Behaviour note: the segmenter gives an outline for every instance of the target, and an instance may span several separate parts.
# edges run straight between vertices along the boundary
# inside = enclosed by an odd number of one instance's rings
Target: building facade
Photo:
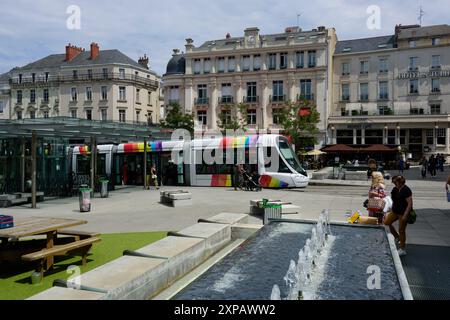
[[[366,145],[381,144],[398,147],[405,153],[417,159],[424,155],[440,153],[450,155],[450,129],[449,125],[450,101],[450,25],[440,25],[425,27],[400,25],[395,28],[395,34],[389,36],[342,41],[338,41],[334,55],[333,84],[333,108],[328,123],[329,137],[328,144]]]
[[[9,77],[9,73],[5,73],[5,74],[0,75],[0,119],[9,119],[10,117],[10,97],[11,93],[10,92]]]
[[[11,118],[14,119],[63,116],[93,120],[144,123],[158,123],[160,119],[160,99],[159,95],[160,77],[148,68],[148,59],[145,55],[136,62],[117,50],[100,50],[98,43],[92,43],[89,51],[70,45],[66,46],[66,54],[51,55],[22,67],[11,70],[10,75],[11,101]]]
[[[186,113],[193,113],[199,125],[205,130],[214,131],[218,129],[218,120],[221,114],[228,112],[224,106],[244,103],[247,107],[247,119],[248,129],[279,129],[277,113],[287,102],[303,98],[311,100],[321,114],[319,144],[323,145],[326,141],[328,112],[332,105],[332,77],[332,56],[336,40],[335,30],[322,27],[306,32],[294,27],[286,29],[284,33],[269,35],[261,35],[258,28],[249,28],[245,30],[244,37],[232,37],[228,34],[226,39],[208,41],[199,47],[195,47],[192,39],[186,39],[186,53],[181,53],[176,49],[168,64],[166,73],[163,77],[164,104],[178,103]]]

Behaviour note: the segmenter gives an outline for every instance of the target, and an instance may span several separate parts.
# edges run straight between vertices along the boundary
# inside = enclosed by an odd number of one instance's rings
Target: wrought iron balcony
[[[209,104],[209,98],[196,98],[194,103],[197,105],[205,105]]]
[[[259,96],[246,96],[245,98],[244,96],[243,102],[246,103],[258,103],[259,101]]]
[[[234,102],[234,97],[232,96],[221,96],[223,97],[219,97],[218,100],[219,104],[233,104]]]
[[[308,93],[310,94],[303,94],[297,95],[297,101],[307,100],[308,101],[314,101],[315,99],[314,94],[312,93]]]
[[[286,95],[277,95],[273,96],[270,96],[270,102],[285,102],[286,100]]]
[[[44,86],[53,83],[70,83],[85,82],[108,81],[112,81],[130,83],[140,85],[154,89],[159,88],[159,82],[143,77],[131,74],[115,73],[110,72],[108,73],[79,74],[74,77],[74,75],[59,75],[41,76],[37,76],[33,79],[32,77],[13,78],[9,81],[11,86],[16,87]]]

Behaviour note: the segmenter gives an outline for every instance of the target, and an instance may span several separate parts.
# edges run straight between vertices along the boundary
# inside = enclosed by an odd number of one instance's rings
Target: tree
[[[165,120],[161,120],[161,126],[164,128],[176,130],[177,129],[184,129],[188,131],[192,134],[194,133],[194,116],[191,114],[182,112],[179,104],[175,103],[171,103],[168,108],[168,111]]]
[[[320,121],[320,114],[317,110],[316,106],[311,103],[311,101],[305,99],[301,99],[295,102],[288,101],[280,112],[280,124],[284,131],[284,133],[292,138],[293,142],[296,146],[297,150],[305,150],[306,147],[317,144],[317,135],[319,132],[317,125]]]
[[[222,112],[219,115],[217,123],[218,126],[225,135],[226,130],[230,130],[239,131],[237,130],[247,131],[247,105],[240,103],[242,104],[232,104],[226,105],[222,108]]]

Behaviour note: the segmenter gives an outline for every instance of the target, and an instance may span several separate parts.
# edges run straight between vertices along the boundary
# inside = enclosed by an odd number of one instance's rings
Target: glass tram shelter
[[[71,147],[78,145],[89,145],[90,153],[90,177],[88,186],[95,190],[99,170],[97,166],[97,144],[115,144],[136,141],[142,141],[146,143],[151,140],[169,138],[168,133],[164,133],[159,127],[144,124],[95,121],[63,117],[49,118],[14,120],[0,120],[0,195],[4,195],[20,193],[30,195],[32,208],[36,208],[37,197],[50,196],[68,196],[72,194]],[[143,161],[147,162],[147,151],[145,147]],[[147,166],[143,164],[144,176],[146,175]],[[147,182],[143,179],[144,188]]]

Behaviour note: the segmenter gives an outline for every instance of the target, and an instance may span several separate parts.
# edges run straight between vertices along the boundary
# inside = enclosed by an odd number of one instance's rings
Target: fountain
[[[355,300],[400,300],[404,298],[397,270],[393,260],[390,244],[385,229],[377,227],[358,227],[337,223],[331,224],[329,211],[323,211],[316,223],[294,220],[273,220],[242,246],[228,255],[193,282],[177,293],[173,298],[177,300],[230,300],[310,300],[315,299],[334,300],[338,299]],[[374,265],[379,266],[383,275],[383,285],[381,290],[370,290],[367,286],[367,268]]]
[[[307,286],[312,284],[312,274],[311,274],[316,266],[316,262],[324,252],[324,248],[330,240],[329,215],[328,210],[321,213],[316,226],[312,227],[311,238],[307,239],[304,247],[299,252],[298,264],[291,260],[289,268],[284,279],[288,288],[288,293],[285,300],[303,300],[305,291],[306,290],[313,291]],[[281,291],[279,295],[274,295],[274,290],[271,296],[271,298],[281,299]],[[275,285],[273,290],[279,289],[279,285]]]

